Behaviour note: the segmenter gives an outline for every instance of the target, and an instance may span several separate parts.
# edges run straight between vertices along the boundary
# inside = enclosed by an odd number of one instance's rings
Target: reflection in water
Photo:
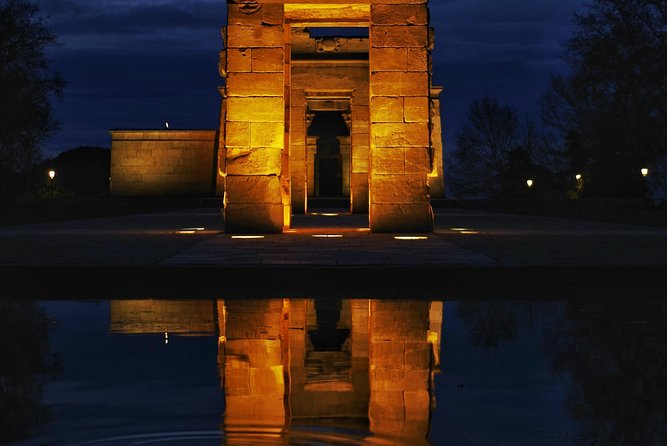
[[[667,348],[667,304],[660,302],[637,302],[569,302],[565,304],[486,302],[468,302],[459,304],[459,312],[468,325],[469,335],[475,345],[486,348],[494,348],[505,342],[511,342],[520,332],[530,330],[538,316],[543,319],[545,352],[555,371],[567,375],[572,380],[567,400],[567,407],[572,417],[579,422],[578,444],[614,446],[620,445],[662,446],[667,444]]]
[[[33,302],[10,302],[0,300],[0,443],[15,440],[25,435],[33,428],[44,422],[48,418],[49,412],[41,403],[44,377],[57,371],[57,357],[50,355],[48,341],[49,321]]]
[[[303,299],[264,299],[251,301],[233,300],[210,302],[176,301],[114,301],[111,305],[111,331],[118,333],[176,333],[189,335],[206,334],[216,328],[219,341],[218,363],[226,400],[224,423],[227,444],[287,444],[293,430],[327,424],[327,420],[336,420],[336,428],[343,426],[361,432],[371,429],[373,436],[362,440],[364,444],[383,444],[383,438],[391,444],[398,440],[415,445],[426,445],[433,402],[433,375],[438,370],[443,307],[441,302],[390,301],[359,299],[334,300],[326,302]]]

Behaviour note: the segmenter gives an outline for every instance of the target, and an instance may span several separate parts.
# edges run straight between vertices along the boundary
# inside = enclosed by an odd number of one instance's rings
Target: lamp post
[[[534,184],[534,181],[532,179],[528,179],[526,182],[526,183],[528,187],[528,188],[532,188]]]
[[[649,169],[647,168],[642,168],[641,171],[641,173],[643,177],[647,177],[649,174]]]
[[[54,195],[54,179],[56,175],[56,174],[55,170],[49,170],[48,172],[48,176],[50,180],[50,198],[53,199]]]

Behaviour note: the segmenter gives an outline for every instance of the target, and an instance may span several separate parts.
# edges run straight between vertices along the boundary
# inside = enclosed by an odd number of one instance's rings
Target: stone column
[[[428,179],[431,194],[431,198],[445,198],[445,187],[443,154],[443,142],[440,103],[440,95],[443,91],[443,87],[431,87],[431,147],[432,169]]]
[[[308,197],[313,197],[317,196],[315,177],[315,163],[317,152],[317,145],[319,137],[307,137],[307,179]]]
[[[283,155],[285,136],[284,11],[284,4],[263,4],[228,2],[228,26],[224,34],[226,38],[226,94],[225,143],[226,156],[225,169],[225,196],[224,200],[225,228],[227,232],[282,232],[285,220],[284,205],[285,196],[282,191]]]
[[[368,87],[355,90],[351,105],[351,112],[352,124],[350,132],[351,136],[352,153],[351,180],[351,205],[353,214],[367,214],[369,210],[369,132],[369,106]]]
[[[302,88],[297,90],[292,89],[291,93],[290,140],[290,158],[292,201],[292,208],[294,213],[304,213],[306,206],[306,188],[308,173],[307,174],[306,151],[306,109],[305,92]]]
[[[339,136],[338,138],[341,157],[342,173],[342,191],[343,195],[348,196],[350,195],[350,155],[351,150],[350,137],[348,136]]]
[[[428,184],[428,175],[431,171],[430,146],[430,91],[428,14],[426,0],[412,0],[406,4],[397,4],[395,0],[371,0],[370,35],[370,134],[371,140],[370,225],[373,232],[427,232],[433,230],[433,219]]]

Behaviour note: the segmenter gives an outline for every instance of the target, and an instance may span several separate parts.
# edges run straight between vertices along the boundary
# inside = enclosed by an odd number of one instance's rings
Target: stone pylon
[[[430,203],[429,175],[433,175],[435,164],[432,138],[431,65],[432,33],[429,27],[427,0],[374,0],[347,2],[336,0],[228,0],[228,25],[222,30],[226,48],[221,52],[220,73],[226,78],[221,119],[221,153],[218,169],[224,177],[224,203],[225,225],[228,232],[280,232],[291,226],[292,209],[303,212],[308,194],[308,156],[306,152],[308,104],[335,103],[350,125],[351,146],[343,154],[345,192],[350,195],[352,212],[369,212],[369,225],[373,232],[427,232],[433,229],[433,215]],[[341,77],[334,73],[325,80],[315,68],[307,88],[293,93],[293,68],[300,66],[298,81],[303,83],[303,70],[308,54],[298,53],[309,43],[307,38],[295,42],[295,31],[310,28],[368,28],[368,38],[352,39],[338,37],[314,39],[311,61],[316,68],[327,66],[330,74],[338,66],[350,72],[352,64],[345,65],[345,57],[366,63],[366,75],[350,85],[332,85]]]

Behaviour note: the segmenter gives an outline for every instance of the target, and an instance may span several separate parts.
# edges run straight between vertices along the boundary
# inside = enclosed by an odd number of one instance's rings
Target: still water
[[[0,302],[0,443],[19,445],[411,445],[667,445],[667,304],[654,302],[458,302],[417,300],[391,301],[360,299],[266,299],[262,300],[168,301],[155,300]]]

